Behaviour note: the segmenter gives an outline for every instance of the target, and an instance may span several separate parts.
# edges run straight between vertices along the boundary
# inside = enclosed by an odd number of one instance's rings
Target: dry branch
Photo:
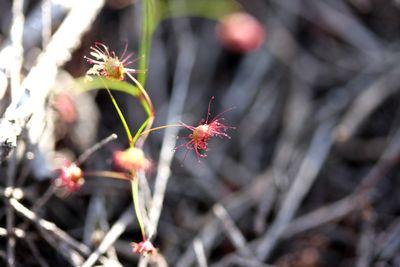
[[[45,111],[45,101],[51,88],[54,83],[58,69],[61,66],[70,59],[72,51],[80,45],[80,40],[82,36],[90,27],[93,21],[104,4],[104,0],[95,0],[76,3],[53,36],[50,42],[43,53],[39,56],[37,64],[31,70],[27,76],[23,81],[21,87],[18,91],[18,95],[14,98],[0,122],[1,135],[0,136],[0,156],[2,160],[8,155],[10,151],[16,147],[16,141],[22,130],[28,121],[35,126],[30,129],[30,137],[35,143],[40,135],[40,130],[44,121],[43,118]],[[76,26],[79,21],[79,27]]]
[[[80,252],[85,255],[90,254],[90,249],[85,245],[79,242],[74,239],[61,229],[53,223],[39,217],[27,208],[21,204],[18,200],[12,198],[8,201],[14,209],[20,214],[26,218],[32,221],[40,228],[47,231],[52,233],[56,237],[67,244]]]

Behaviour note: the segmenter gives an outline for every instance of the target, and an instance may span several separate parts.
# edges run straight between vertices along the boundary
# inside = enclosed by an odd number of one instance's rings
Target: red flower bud
[[[113,162],[115,167],[120,170],[127,171],[146,171],[150,169],[151,165],[151,161],[146,158],[144,154],[143,150],[133,147],[134,148],[129,148],[123,151],[115,151],[113,157]]]
[[[183,126],[193,132],[186,137],[189,141],[176,147],[175,149],[182,147],[184,147],[189,150],[194,150],[198,159],[203,158],[207,156],[205,152],[208,150],[208,146],[207,142],[213,137],[222,137],[230,138],[230,136],[224,132],[229,129],[234,129],[234,127],[228,126],[221,122],[225,119],[220,116],[231,109],[229,109],[217,115],[212,119],[209,118],[210,114],[210,109],[211,103],[214,98],[213,96],[209,103],[206,120],[201,123],[196,127],[188,125],[182,123],[182,127]]]
[[[65,165],[60,168],[59,171],[60,172],[58,177],[56,178],[55,182],[56,186],[65,188],[70,192],[72,192],[78,190],[84,183],[84,179],[82,170],[75,163],[71,163],[67,161],[65,161]]]
[[[221,19],[217,28],[217,36],[224,46],[229,49],[234,51],[243,53],[251,51],[257,49],[261,46],[264,41],[265,37],[265,31],[261,23],[255,18],[247,13],[242,12],[238,12],[226,16]]]

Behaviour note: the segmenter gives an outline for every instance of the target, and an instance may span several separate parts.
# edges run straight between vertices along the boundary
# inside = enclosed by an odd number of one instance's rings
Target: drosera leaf
[[[104,89],[105,84],[109,89],[113,91],[117,91],[129,94],[136,98],[140,97],[141,93],[139,89],[135,86],[124,81],[113,79],[103,79],[99,77],[93,77],[89,80],[88,81],[85,77],[81,77],[81,78],[76,79],[76,85],[75,87],[78,92],[85,92],[98,89]]]
[[[152,40],[154,30],[157,26],[159,19],[156,13],[156,2],[153,0],[143,0],[142,3],[141,33],[139,48],[138,52],[141,57],[138,63],[138,68],[141,69],[146,70],[148,66],[149,57]],[[137,75],[139,83],[145,86],[147,76],[147,72],[143,73],[139,73]],[[157,6],[158,8],[158,1]]]

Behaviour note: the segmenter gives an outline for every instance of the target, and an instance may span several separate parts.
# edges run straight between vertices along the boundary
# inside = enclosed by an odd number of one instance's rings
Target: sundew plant
[[[160,18],[156,18],[155,7],[162,7],[149,0],[142,3],[142,29],[139,51],[136,55],[127,51],[128,43],[120,57],[105,44],[98,41],[90,47],[90,54],[84,57],[91,66],[87,72],[85,78],[77,83],[81,90],[88,90],[100,87],[106,90],[116,110],[125,131],[129,146],[125,151],[115,151],[113,159],[114,165],[122,172],[102,171],[90,172],[90,175],[95,175],[126,180],[130,181],[132,190],[132,199],[135,213],[141,233],[142,240],[132,243],[133,252],[146,256],[153,256],[158,252],[151,240],[154,236],[149,237],[143,217],[143,210],[139,203],[139,181],[140,177],[139,173],[145,173],[151,168],[152,162],[145,154],[143,150],[147,136],[152,132],[172,127],[178,127],[191,132],[183,137],[188,140],[175,147],[174,151],[180,148],[187,149],[183,161],[189,151],[194,151],[199,163],[201,158],[206,158],[209,140],[214,137],[230,138],[226,131],[235,127],[225,125],[223,115],[231,109],[226,110],[211,118],[211,107],[214,96],[210,99],[205,119],[201,120],[197,126],[191,126],[181,122],[152,128],[155,117],[155,108],[145,88],[148,68],[148,60],[153,32]],[[147,116],[139,128],[134,133],[128,124],[122,111],[112,93],[113,89],[122,91],[135,97],[143,108]],[[70,191],[79,188],[82,180],[74,177],[77,176],[72,169],[69,176],[70,180],[66,182],[65,168],[77,168],[76,165],[64,166],[58,179],[62,181],[61,185],[65,184]],[[135,69],[131,65],[136,62],[139,68]],[[141,205],[146,206],[146,202]]]

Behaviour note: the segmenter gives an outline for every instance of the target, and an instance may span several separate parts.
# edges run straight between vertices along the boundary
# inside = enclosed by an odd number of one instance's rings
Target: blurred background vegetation
[[[3,266],[135,266],[299,266],[400,266],[400,200],[399,196],[400,102],[400,1],[396,0],[235,0],[79,0],[0,0],[0,109],[3,113],[0,128],[1,155],[5,157],[1,166],[0,256]],[[108,143],[88,158],[81,166],[84,171],[112,170],[113,152],[129,147],[123,128],[106,90],[77,93],[75,80],[85,75],[90,66],[83,58],[96,40],[102,42],[119,56],[125,48],[147,64],[131,66],[146,70],[145,86],[155,106],[155,127],[180,121],[195,126],[207,115],[208,102],[215,95],[211,108],[212,116],[234,107],[224,114],[225,123],[236,128],[228,132],[232,139],[211,139],[208,157],[199,161],[193,152],[184,159],[185,149],[174,151],[174,147],[185,142],[186,132],[173,129],[151,133],[144,146],[145,153],[153,162],[152,170],[140,182],[142,208],[151,214],[155,196],[166,193],[155,212],[161,212],[159,223],[145,226],[158,229],[153,241],[159,252],[157,257],[144,259],[133,253],[129,243],[140,240],[140,232],[132,209],[129,182],[99,177],[87,177],[81,190],[73,193],[53,192],[44,205],[36,206],[48,191],[64,159],[74,160],[90,147],[115,132],[119,138]],[[137,129],[146,117],[138,101],[125,93],[112,91],[132,129]],[[142,41],[143,17],[149,24],[152,39]],[[153,3],[150,13],[144,12],[143,3]],[[140,50],[141,41],[149,46],[149,51]]]

